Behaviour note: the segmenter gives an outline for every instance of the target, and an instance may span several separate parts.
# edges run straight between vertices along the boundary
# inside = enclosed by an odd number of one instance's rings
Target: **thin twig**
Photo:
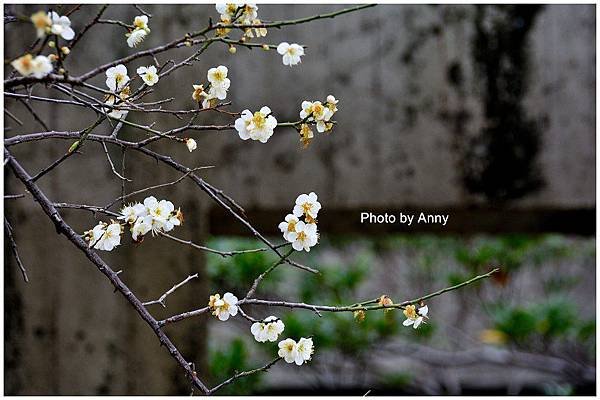
[[[5,230],[6,236],[10,243],[11,249],[24,280],[27,284],[29,281],[26,269],[21,260],[18,252],[17,245],[12,232],[12,228],[7,218],[5,216],[4,220]]]
[[[267,364],[265,366],[251,370],[237,373],[228,379],[217,385],[209,390],[208,394],[212,394],[220,389],[225,386],[232,383],[236,380],[240,378],[248,376],[258,372],[265,372],[276,363],[282,359],[280,358],[275,358]]]
[[[198,278],[198,273],[194,274],[189,276],[185,279],[179,283],[175,285],[170,289],[163,294],[156,300],[151,301],[142,303],[145,306],[147,306],[155,304],[160,304],[164,307],[166,308],[166,303],[165,305],[166,297],[174,292],[179,288],[184,285],[189,281],[192,279]]]

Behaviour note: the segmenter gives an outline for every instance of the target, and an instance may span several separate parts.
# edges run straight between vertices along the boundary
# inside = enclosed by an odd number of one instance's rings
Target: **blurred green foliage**
[[[595,321],[580,318],[573,303],[563,297],[555,297],[539,303],[528,306],[511,306],[504,304],[500,304],[492,308],[492,316],[495,329],[505,334],[510,341],[520,345],[525,345],[534,340],[542,342],[552,339],[565,338],[573,339],[578,341],[587,340],[595,335]]]

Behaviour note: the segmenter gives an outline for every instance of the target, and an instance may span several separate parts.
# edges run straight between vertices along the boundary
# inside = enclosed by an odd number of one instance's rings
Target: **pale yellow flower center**
[[[308,215],[311,210],[312,206],[312,204],[308,202],[307,202],[303,204],[302,203],[302,208],[304,213]]]
[[[296,221],[290,221],[288,224],[288,232],[295,232]]]
[[[318,119],[322,118],[322,117],[324,113],[324,109],[323,105],[319,104],[315,104],[317,105],[313,105],[312,109],[314,117]]]
[[[256,128],[261,129],[263,128],[266,122],[266,119],[264,115],[260,112],[255,112],[253,116],[252,121],[254,124]]]
[[[303,242],[301,241],[305,241],[307,237],[305,233],[305,232],[302,231],[298,233],[297,240]]]
[[[410,319],[416,319],[417,317],[417,315],[416,310],[414,305],[408,305],[404,310],[403,312],[406,317]]]
[[[225,74],[221,71],[217,70],[211,75],[213,75],[213,79],[217,81],[223,81],[225,78]]]

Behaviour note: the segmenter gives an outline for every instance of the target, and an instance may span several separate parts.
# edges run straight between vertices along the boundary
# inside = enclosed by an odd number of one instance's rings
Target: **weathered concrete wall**
[[[323,98],[330,92],[340,99],[339,124],[330,136],[319,135],[308,150],[301,150],[294,130],[278,129],[267,145],[240,141],[235,132],[189,133],[198,139],[198,150],[190,155],[183,147],[162,142],[154,147],[189,165],[216,165],[206,176],[247,208],[288,208],[298,193],[315,189],[329,210],[363,206],[392,207],[414,206],[463,207],[480,202],[511,203],[533,209],[556,208],[576,209],[594,207],[595,179],[595,22],[593,6],[546,6],[532,13],[469,6],[386,6],[304,26],[269,32],[269,42],[293,41],[309,46],[301,66],[285,68],[276,52],[238,50],[233,56],[223,46],[214,46],[199,63],[161,82],[152,98],[178,97],[171,107],[190,107],[191,84],[205,78],[207,68],[220,64],[228,65],[232,82],[230,97],[236,110],[269,105],[280,121],[297,119],[301,100]],[[7,202],[5,212],[15,224],[15,233],[32,282],[23,285],[10,256],[5,257],[7,354],[14,355],[7,373],[6,393],[37,394],[141,394],[186,393],[187,389],[176,366],[131,309],[64,239],[56,235],[37,205],[28,199]],[[126,245],[105,258],[123,271],[125,281],[144,299],[153,298],[191,272],[203,272],[202,256],[163,240],[153,239],[136,249]],[[82,153],[40,181],[42,188],[56,201],[105,204],[120,194],[120,185],[110,170],[100,146],[90,143]],[[489,191],[490,178],[471,192],[464,183],[467,173],[486,160],[491,138],[502,138],[505,127],[517,127],[506,136],[520,144],[518,134],[526,136],[525,154],[510,154],[483,169],[493,176],[501,169],[521,166],[505,184],[523,180],[528,184],[506,190],[519,196]],[[154,15],[151,34],[144,46],[151,47],[202,25],[217,13],[209,5],[147,6]],[[73,74],[130,53],[121,31],[109,25],[95,28],[78,46],[86,53],[72,62]],[[187,223],[177,234],[200,241],[211,228],[205,215],[211,204],[187,181],[176,188],[157,192],[156,196],[167,196],[187,212]],[[128,153],[126,175],[134,180],[127,191],[174,179],[177,175]],[[200,319],[169,330],[186,355],[202,366],[205,326]],[[32,146],[16,146],[13,150],[30,172],[37,171],[64,153],[67,142]],[[60,110],[50,106],[39,113],[54,129],[80,129],[93,121],[94,114],[78,109]],[[204,303],[209,289],[202,279],[170,298],[167,310],[155,310],[166,316]],[[342,6],[262,5],[259,12],[263,19],[293,18],[336,9]],[[30,26],[13,24],[6,26],[5,57],[17,55],[35,36]],[[65,212],[66,217],[80,233],[94,224],[94,217],[80,212]],[[10,109],[25,120],[27,126],[8,131],[7,135],[41,130],[24,113],[21,105],[8,102]],[[139,13],[130,6],[112,6],[106,17],[128,20]],[[509,123],[492,119],[497,103],[507,107],[520,117]],[[523,50],[493,45],[495,36],[520,36]],[[98,6],[88,7],[73,15],[74,27],[79,30]],[[23,192],[8,172],[6,179],[6,192]],[[172,119],[158,119],[160,127],[171,127],[182,122]],[[125,138],[139,137],[139,132],[124,128],[119,135]],[[491,45],[484,54],[476,52],[487,39]],[[39,8],[30,6],[15,10],[28,14]],[[495,67],[502,66],[497,74],[480,74]],[[140,123],[149,119],[132,114],[131,118]],[[137,66],[150,62],[145,60],[128,68],[131,75]],[[158,57],[163,62],[182,53]],[[118,150],[112,156],[120,164]],[[103,86],[102,76],[94,81]]]

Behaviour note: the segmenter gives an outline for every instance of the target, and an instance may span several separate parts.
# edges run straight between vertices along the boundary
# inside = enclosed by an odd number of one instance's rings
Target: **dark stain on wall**
[[[535,5],[476,6],[474,19],[475,31],[473,54],[476,77],[481,85],[481,94],[484,105],[484,124],[478,135],[469,139],[463,155],[462,164],[463,182],[467,191],[472,194],[481,196],[491,203],[500,204],[523,197],[540,189],[543,185],[537,158],[541,145],[541,128],[539,122],[527,115],[523,103],[528,87],[528,36],[542,7]]]

